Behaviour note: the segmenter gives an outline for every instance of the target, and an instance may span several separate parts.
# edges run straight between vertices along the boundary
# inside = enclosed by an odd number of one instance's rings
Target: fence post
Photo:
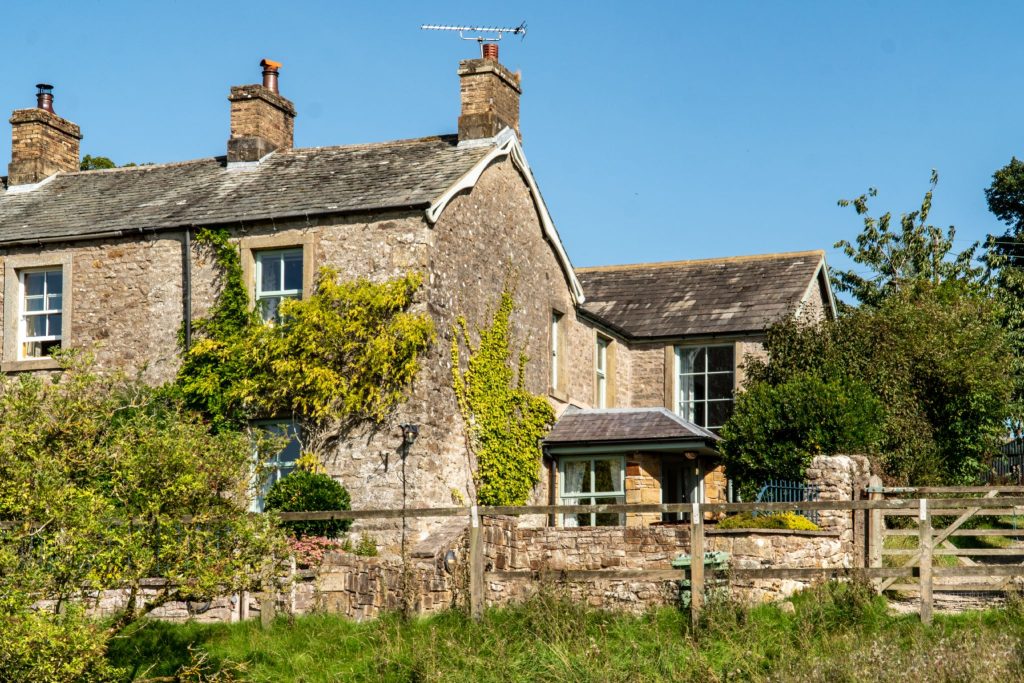
[[[693,503],[691,517],[691,621],[693,628],[697,627],[700,612],[704,605],[704,537],[703,516],[700,503]]]
[[[870,511],[868,529],[868,564],[869,568],[880,568],[882,564],[882,551],[884,542],[883,513],[881,508],[873,507]],[[872,475],[869,480],[870,493],[869,500],[877,502],[884,500],[884,495],[880,490],[882,486],[882,479],[877,475]]]
[[[477,504],[473,504],[470,509],[471,514],[469,538],[470,590],[470,611],[472,618],[478,620],[482,617],[484,600],[484,570],[483,545]]]
[[[923,624],[930,624],[932,620],[933,602],[932,564],[933,558],[933,542],[931,518],[927,499],[921,498],[920,502],[919,517],[919,547],[921,552],[919,577],[920,589],[920,617]]]

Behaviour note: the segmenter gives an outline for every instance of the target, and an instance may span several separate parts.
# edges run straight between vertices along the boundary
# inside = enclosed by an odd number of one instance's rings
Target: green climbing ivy
[[[332,428],[367,421],[379,424],[405,396],[405,391],[419,370],[419,359],[435,338],[433,323],[427,314],[409,312],[423,279],[415,272],[381,283],[363,279],[339,283],[337,271],[321,268],[309,299],[282,301],[280,324],[266,325],[250,307],[238,250],[224,230],[202,230],[195,241],[210,252],[220,272],[220,292],[209,316],[194,322],[193,344],[185,353],[176,384],[189,405],[207,414],[217,429],[239,429],[255,418],[295,415],[308,427]]]
[[[528,391],[524,381],[527,356],[520,353],[517,365],[512,364],[510,317],[514,309],[514,298],[506,286],[490,325],[479,331],[479,344],[473,347],[466,319],[460,317],[456,322],[451,350],[453,371],[453,384],[461,414],[467,427],[470,446],[476,458],[474,476],[478,503],[486,505],[521,505],[527,503],[532,488],[539,481],[541,458],[540,441],[554,422],[554,412],[547,400]],[[464,369],[461,349],[463,344],[468,352]]]

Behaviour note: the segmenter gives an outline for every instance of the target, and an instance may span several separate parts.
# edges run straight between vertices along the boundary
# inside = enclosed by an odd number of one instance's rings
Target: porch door
[[[699,460],[675,459],[663,459],[662,466],[663,479],[662,486],[662,503],[667,504],[701,502],[701,474]],[[681,517],[679,513],[663,513],[663,521],[670,522],[680,521]]]

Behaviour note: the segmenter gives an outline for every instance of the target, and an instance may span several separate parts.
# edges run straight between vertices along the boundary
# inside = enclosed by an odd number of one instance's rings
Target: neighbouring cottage
[[[442,506],[468,496],[472,473],[452,386],[449,344],[456,317],[465,316],[472,330],[486,325],[509,272],[516,272],[514,334],[529,358],[526,388],[549,398],[561,418],[549,437],[535,501],[682,501],[723,498],[725,479],[715,458],[715,431],[727,419],[746,353],[758,353],[765,326],[782,315],[835,315],[822,252],[573,270],[527,162],[519,136],[520,77],[499,63],[495,45],[480,58],[459,63],[461,109],[456,134],[372,144],[297,149],[292,146],[297,107],[279,92],[280,63],[263,60],[263,83],[231,87],[227,154],[188,161],[108,170],[79,171],[80,127],[55,113],[52,87],[40,84],[36,107],[12,113],[12,159],[0,193],[0,299],[3,373],[48,372],[57,367],[49,353],[56,348],[91,349],[100,368],[125,370],[155,384],[173,379],[180,363],[178,332],[209,311],[217,292],[217,269],[192,240],[200,228],[226,228],[237,243],[251,303],[270,319],[282,298],[309,296],[318,268],[331,265],[344,277],[385,280],[414,269],[425,276],[415,307],[432,315],[439,335],[404,403],[385,428],[353,434],[322,456],[330,474],[344,482],[356,508]],[[569,524],[646,524],[661,517],[646,515],[634,519],[577,517]],[[420,436],[404,462],[400,424],[417,423]],[[291,471],[296,447],[277,456],[275,478]],[[431,531],[432,520],[420,520],[419,536]],[[290,426],[281,420],[269,426],[285,432]]]

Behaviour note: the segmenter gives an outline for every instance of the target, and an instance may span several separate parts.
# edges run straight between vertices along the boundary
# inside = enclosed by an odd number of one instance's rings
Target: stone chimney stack
[[[79,126],[55,114],[53,107],[53,87],[48,84],[37,84],[37,108],[15,110],[10,119],[12,127],[12,148],[11,161],[8,168],[8,185],[13,186],[37,183],[58,172],[74,172],[80,169],[80,141],[82,137]]]
[[[227,162],[256,161],[274,150],[292,148],[294,140],[294,120],[296,113],[293,103],[278,93],[278,79],[280,63],[265,59],[260,62],[263,69],[263,84],[233,86],[228,98],[231,103],[231,128],[227,151]]]
[[[510,128],[521,138],[519,126],[519,103],[521,92],[520,76],[511,72],[498,61],[498,45],[493,43],[487,43],[482,46],[482,58],[462,61],[459,67],[461,98],[461,114],[458,120],[460,141],[489,138],[493,137],[506,127]]]

